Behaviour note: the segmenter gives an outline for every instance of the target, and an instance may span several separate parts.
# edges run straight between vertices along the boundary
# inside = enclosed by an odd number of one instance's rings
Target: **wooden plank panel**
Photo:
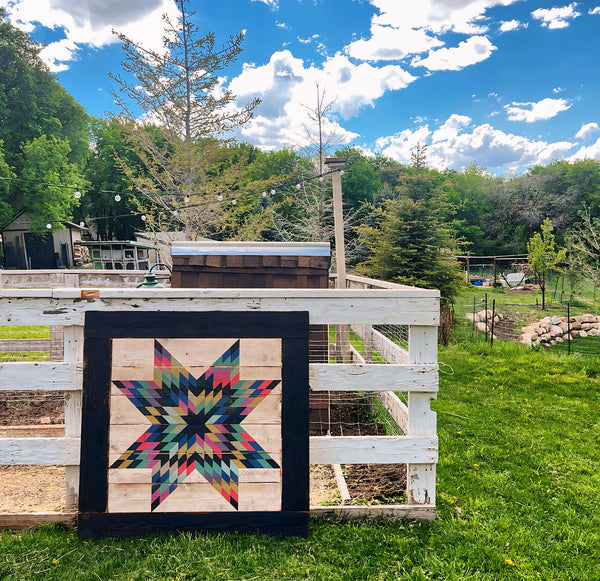
[[[351,328],[355,333],[383,357],[388,363],[395,364],[409,363],[409,356],[408,351],[404,349],[389,339],[380,332],[369,327],[368,334],[363,331],[363,326],[356,325],[352,325]]]
[[[113,386],[113,391],[111,396],[110,411],[110,420],[112,425],[150,425],[150,422],[127,397],[116,391],[118,389]],[[255,409],[247,419],[242,421],[244,426],[246,422],[253,424],[279,424],[281,420],[281,386],[278,386],[268,395],[263,400]]]
[[[8,362],[0,364],[0,391],[10,390],[23,391],[77,391],[82,389],[82,367],[71,362]]]
[[[437,437],[409,436],[363,436],[341,437],[318,436],[310,438],[310,464],[336,464],[385,463],[407,463],[411,462],[428,463],[437,462]]]
[[[311,389],[315,391],[390,391],[436,392],[438,388],[438,364],[397,364],[393,365],[371,364],[313,364],[309,365]]]
[[[0,465],[41,465],[74,466],[79,464],[80,438],[62,438],[0,438]]]

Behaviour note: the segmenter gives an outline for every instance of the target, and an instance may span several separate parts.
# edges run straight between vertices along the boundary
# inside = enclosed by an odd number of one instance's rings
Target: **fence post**
[[[567,303],[567,324],[568,330],[567,328],[568,334],[568,355],[572,354],[571,353],[571,332],[570,311],[570,303]]]
[[[430,404],[432,400],[436,399],[436,393],[421,393],[408,391],[408,424],[407,435],[436,436],[437,420],[436,413],[431,410]],[[436,464],[407,464],[407,503],[424,504],[435,504]],[[433,326],[409,326],[409,363],[437,363],[437,328]]]
[[[495,299],[493,299],[492,306],[492,318],[491,329],[490,342],[490,346],[493,346],[494,335],[495,323]]]
[[[83,380],[81,370],[83,359],[83,326],[75,325],[63,326],[64,340],[64,361],[71,364],[80,382]],[[64,414],[65,418],[65,437],[81,438],[82,396],[82,384],[80,383],[78,391],[65,392]],[[66,510],[77,510],[79,483],[79,466],[65,466],[65,504]]]

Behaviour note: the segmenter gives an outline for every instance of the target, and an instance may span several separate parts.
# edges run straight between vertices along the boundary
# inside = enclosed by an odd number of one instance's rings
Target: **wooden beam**
[[[61,438],[0,438],[0,465],[35,465],[74,466],[79,464],[80,438],[75,438],[65,437]]]
[[[67,362],[8,362],[0,364],[0,391],[76,391],[82,389],[82,366]]]
[[[310,464],[337,464],[415,463],[437,463],[437,437],[401,436],[343,436],[339,437],[323,436],[312,436],[310,440]]]
[[[33,512],[31,513],[0,513],[0,529],[9,529],[16,530],[48,524],[58,523],[62,523],[70,527],[76,526],[77,514],[73,512]]]
[[[312,391],[394,391],[437,392],[438,384],[438,364],[396,364],[392,365],[380,364],[310,364],[310,373],[309,380]]]
[[[435,519],[436,514],[435,505],[423,505],[408,504],[404,505],[381,505],[359,506],[355,505],[315,506],[310,506],[310,517],[324,516],[332,514],[339,515],[350,518],[355,518],[386,517],[420,521],[431,521]]]

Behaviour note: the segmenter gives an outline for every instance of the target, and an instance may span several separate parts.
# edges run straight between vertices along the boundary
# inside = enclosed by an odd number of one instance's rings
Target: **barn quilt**
[[[285,534],[307,534],[308,494],[308,322],[306,313],[242,313],[86,313],[84,388],[79,526],[81,536],[124,535],[150,530],[255,530]]]

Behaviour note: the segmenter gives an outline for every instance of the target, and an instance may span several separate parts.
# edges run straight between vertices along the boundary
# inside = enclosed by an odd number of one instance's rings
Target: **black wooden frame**
[[[83,395],[78,526],[78,534],[82,537],[125,536],[162,531],[225,531],[262,532],[286,536],[291,535],[308,536],[309,484],[308,395],[308,312],[112,312],[90,311],[85,314]],[[117,338],[282,338],[282,407],[281,418],[282,440],[282,510],[273,512],[135,513],[107,513],[110,383],[112,341]]]

